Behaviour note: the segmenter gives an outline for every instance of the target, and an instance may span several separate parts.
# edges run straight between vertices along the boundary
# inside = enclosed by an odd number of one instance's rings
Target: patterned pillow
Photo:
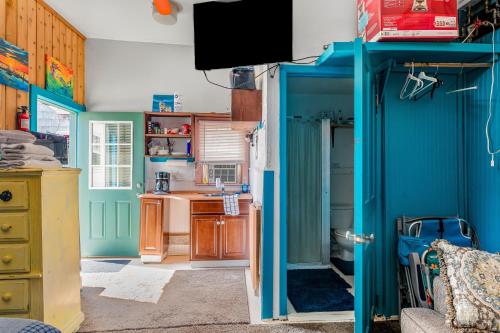
[[[447,288],[447,307],[446,322],[455,332],[468,333],[500,332],[500,255],[493,254],[473,249],[454,246],[444,240],[437,240],[431,245],[437,250],[440,262],[441,270],[440,275]]]

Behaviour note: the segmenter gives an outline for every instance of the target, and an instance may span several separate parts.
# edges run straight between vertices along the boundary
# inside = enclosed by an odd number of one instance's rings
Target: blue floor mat
[[[348,311],[354,309],[354,298],[346,289],[352,287],[346,282],[336,273],[330,269],[310,269],[306,270],[289,270],[287,274],[288,281],[287,284],[287,293],[290,301],[297,312],[318,312],[341,311]]]

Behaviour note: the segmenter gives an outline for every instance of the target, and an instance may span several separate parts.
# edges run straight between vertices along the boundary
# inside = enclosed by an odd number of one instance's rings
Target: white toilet
[[[338,245],[338,249],[335,254],[336,257],[342,260],[347,261],[354,261],[354,245],[352,240],[348,240],[346,236],[347,232],[353,233],[354,221],[354,210],[352,206],[333,206],[331,212],[331,227],[333,230],[334,237]]]

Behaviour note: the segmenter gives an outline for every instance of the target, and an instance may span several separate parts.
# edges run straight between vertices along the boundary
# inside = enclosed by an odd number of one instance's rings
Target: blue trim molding
[[[274,171],[264,171],[263,206],[262,240],[262,256],[261,260],[262,264],[261,289],[262,301],[261,319],[273,319],[273,301],[274,259],[273,261],[274,253],[273,249],[274,247]]]

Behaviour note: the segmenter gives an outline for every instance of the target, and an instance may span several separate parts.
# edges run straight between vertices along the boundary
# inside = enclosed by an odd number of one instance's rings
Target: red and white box
[[[458,38],[458,17],[457,0],[357,0],[358,30],[358,37],[363,37],[365,41],[373,42],[380,41],[450,41]]]

